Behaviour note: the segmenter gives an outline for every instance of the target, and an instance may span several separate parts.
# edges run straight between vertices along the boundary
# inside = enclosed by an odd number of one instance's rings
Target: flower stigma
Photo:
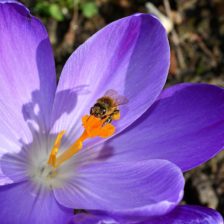
[[[81,150],[83,146],[83,142],[89,138],[99,137],[103,138],[107,138],[113,135],[115,131],[115,127],[110,123],[105,123],[105,121],[109,118],[102,119],[92,115],[86,115],[82,117],[82,124],[84,128],[84,130],[80,137],[65,151],[60,155],[57,158],[57,154],[61,144],[61,141],[65,133],[65,131],[64,130],[60,132],[57,136],[51,151],[48,161],[48,165],[49,165],[54,168],[57,168],[66,161],[68,160],[79,151]]]

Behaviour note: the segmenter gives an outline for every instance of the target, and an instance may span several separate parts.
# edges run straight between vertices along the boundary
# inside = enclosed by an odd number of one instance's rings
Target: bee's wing
[[[111,97],[116,102],[117,106],[122,105],[128,103],[128,100],[125,96],[119,95],[117,91],[112,89],[110,89],[106,91],[105,96]]]
[[[118,96],[120,95],[117,93],[118,92],[112,89],[110,89],[106,91],[104,95],[105,96],[107,96],[114,99]]]
[[[128,103],[128,99],[124,96],[120,95],[119,94],[115,100],[116,103],[119,107],[119,105],[123,105]]]

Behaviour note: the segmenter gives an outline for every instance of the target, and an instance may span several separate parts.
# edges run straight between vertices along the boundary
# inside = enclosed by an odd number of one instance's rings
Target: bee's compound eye
[[[105,107],[102,111],[102,114],[105,115],[106,113],[106,111]]]

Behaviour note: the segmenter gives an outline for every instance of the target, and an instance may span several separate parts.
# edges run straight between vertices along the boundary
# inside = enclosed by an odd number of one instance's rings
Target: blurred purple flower
[[[109,210],[115,214],[140,217],[162,215],[172,210],[182,198],[184,181],[180,168],[184,171],[192,168],[204,162],[220,151],[224,142],[224,91],[218,87],[207,85],[178,85],[167,90],[158,97],[164,85],[169,65],[169,46],[165,31],[157,19],[149,15],[140,14],[127,17],[110,24],[98,32],[76,50],[68,60],[63,70],[57,87],[53,55],[47,33],[40,21],[30,15],[29,11],[19,3],[0,3],[0,75],[1,79],[0,86],[0,148],[0,215],[1,223],[66,223],[72,218],[73,208],[91,210]],[[65,150],[82,134],[81,117],[87,113],[95,101],[109,89],[114,89],[128,98],[130,102],[121,109],[121,119],[116,124],[116,135],[108,141],[99,138],[88,141],[80,152],[57,169],[57,173],[49,172],[47,163],[52,146],[58,133],[66,129],[66,133],[60,148],[60,153]]]

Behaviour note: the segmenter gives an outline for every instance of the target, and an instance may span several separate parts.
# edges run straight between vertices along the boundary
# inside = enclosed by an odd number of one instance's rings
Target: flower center
[[[41,186],[44,186],[48,188],[58,188],[62,186],[63,184],[71,175],[68,171],[69,171],[69,167],[66,167],[62,169],[61,168],[56,170],[55,168],[45,163],[47,162],[45,161],[41,162],[38,162],[38,165],[31,168],[29,173],[30,176],[33,181]]]
[[[43,181],[44,183],[48,183],[48,186],[52,186],[52,188],[55,184],[56,183],[52,182],[52,178],[54,178],[57,174],[55,170],[53,170],[51,166],[45,166],[47,165],[39,167],[39,169],[37,169],[35,175],[33,175],[33,179],[37,182],[39,182],[39,183]]]
[[[48,166],[52,168],[57,168],[66,161],[68,160],[75,154],[80,150],[82,149],[84,141],[89,138],[98,137],[105,138],[109,137],[114,134],[115,130],[115,127],[110,123],[106,123],[104,122],[108,119],[107,117],[104,119],[98,118],[92,115],[84,115],[82,119],[82,124],[84,128],[84,130],[82,134],[67,150],[57,157],[57,154],[61,144],[61,141],[65,133],[65,131],[61,131],[57,136],[51,151],[48,161]],[[51,172],[49,172],[48,175],[51,175]]]

